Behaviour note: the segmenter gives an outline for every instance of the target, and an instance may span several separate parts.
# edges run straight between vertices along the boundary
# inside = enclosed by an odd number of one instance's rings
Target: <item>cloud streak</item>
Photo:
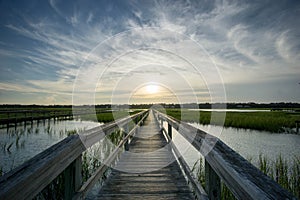
[[[23,8],[15,8],[15,18],[3,10],[0,33],[4,38],[0,43],[0,55],[3,61],[1,65],[1,72],[11,76],[10,82],[3,77],[0,81],[1,87],[1,97],[8,91],[20,92],[25,91],[52,95],[47,97],[59,99],[59,95],[72,93],[73,83],[77,81],[87,83],[82,92],[107,90],[112,90],[123,77],[140,77],[141,82],[152,79],[160,81],[173,79],[167,69],[175,71],[188,81],[192,88],[207,89],[207,80],[213,82],[213,78],[197,76],[191,63],[197,63],[198,70],[208,72],[212,70],[212,63],[217,65],[225,83],[229,88],[238,85],[250,84],[262,80],[276,80],[272,77],[300,75],[299,67],[300,55],[300,28],[299,20],[290,20],[300,16],[300,8],[299,3],[290,1],[290,4],[279,1],[271,5],[264,1],[195,1],[120,2],[114,3],[88,1],[84,3],[77,1],[72,3],[55,0],[50,0],[47,5],[37,3],[35,8],[41,8],[42,14],[36,11],[29,13],[21,12]],[[75,79],[82,67],[86,67],[86,72],[83,78]],[[269,96],[261,97],[264,92],[260,92],[257,97],[258,101],[270,100]],[[14,75],[18,70],[25,71],[23,80]],[[241,100],[240,93],[236,91],[229,99]],[[131,33],[126,40],[118,39],[119,35],[126,34],[123,30]],[[197,43],[201,53],[196,51],[190,41]],[[280,101],[284,97],[279,95],[274,97],[274,101]],[[162,31],[158,34],[148,28],[154,28]],[[174,83],[170,83],[170,87],[181,87]],[[293,100],[300,101],[300,96],[295,96]],[[33,75],[26,71],[35,72],[37,76]],[[105,103],[98,97],[98,103]],[[190,63],[186,62],[184,58],[189,58]],[[153,49],[149,48],[144,44],[149,44]],[[282,86],[279,80],[278,89]],[[176,37],[169,33],[177,33]],[[101,46],[101,50],[97,49],[97,45]],[[207,102],[208,97],[202,98]],[[105,41],[114,41],[109,44]]]

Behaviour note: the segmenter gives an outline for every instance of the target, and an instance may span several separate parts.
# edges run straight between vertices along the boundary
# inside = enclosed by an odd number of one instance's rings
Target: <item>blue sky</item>
[[[37,0],[19,1],[0,1],[0,103],[40,104],[105,103],[194,102],[218,102],[222,101],[235,102],[300,102],[300,2],[295,0],[223,1],[216,0],[186,1],[82,1],[65,1],[59,0],[41,1]],[[148,84],[155,85],[159,88],[156,93],[148,94],[146,89]]]

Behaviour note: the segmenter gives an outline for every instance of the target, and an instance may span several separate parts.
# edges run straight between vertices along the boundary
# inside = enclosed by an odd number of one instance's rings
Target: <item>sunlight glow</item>
[[[153,94],[158,92],[158,86],[156,85],[151,84],[146,86],[146,90],[149,94]]]

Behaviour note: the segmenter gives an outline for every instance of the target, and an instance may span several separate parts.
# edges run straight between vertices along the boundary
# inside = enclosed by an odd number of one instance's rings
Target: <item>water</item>
[[[67,120],[57,121],[53,120],[47,120],[43,122],[38,122],[36,121],[31,124],[25,124],[19,125],[15,127],[5,128],[0,128],[0,166],[5,173],[20,165],[34,156],[56,143],[67,137],[69,131],[73,131],[75,130],[78,132],[89,129],[95,127],[99,125],[99,123],[87,121],[73,120]]]
[[[216,135],[221,127],[217,126],[207,125],[202,125],[198,123],[190,123],[190,125],[205,131],[219,138],[226,144],[242,156],[247,159],[251,159],[251,162],[257,165],[258,159],[260,154],[267,157],[271,162],[275,162],[276,158],[281,155],[285,159],[289,162],[293,161],[295,157],[300,155],[300,135],[280,133],[276,134],[265,131],[260,131],[247,129],[227,128],[223,128],[221,134]],[[184,138],[173,129],[174,136],[173,138],[176,145],[180,150],[186,160],[191,168],[192,168],[194,164],[201,156]]]
[[[5,173],[20,165],[25,161],[29,159],[56,143],[67,137],[68,131],[73,130],[81,131],[89,129],[99,125],[99,123],[75,120],[68,120],[60,121],[48,120],[40,123],[35,122],[31,124],[16,126],[18,127],[4,128],[0,128],[0,166]],[[289,161],[293,160],[294,157],[300,155],[300,135],[290,134],[274,134],[264,131],[259,131],[246,129],[228,128],[223,128],[221,135],[215,135],[221,127],[208,125],[201,125],[197,123],[189,123],[192,125],[220,138],[225,143],[240,154],[245,158],[251,158],[253,163],[256,163],[260,154],[266,156],[273,161],[280,155]],[[202,155],[197,151],[178,133],[173,128],[173,140],[176,145],[191,168],[194,164]],[[104,160],[114,148],[105,138],[87,152],[90,162],[94,159]],[[165,129],[167,124],[164,123]],[[11,143],[11,147],[7,150]]]

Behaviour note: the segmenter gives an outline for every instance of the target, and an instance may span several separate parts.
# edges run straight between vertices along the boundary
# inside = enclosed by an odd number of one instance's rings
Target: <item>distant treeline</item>
[[[300,108],[300,103],[283,102],[275,103],[258,103],[250,102],[248,103],[213,103],[215,104],[208,103],[204,103],[198,104],[194,103],[184,104],[168,104],[164,103],[158,104],[161,106],[165,108],[198,108],[202,109],[221,108],[235,109],[244,108],[266,108],[275,110],[279,109],[283,109]],[[2,104],[1,106],[0,104],[0,109],[26,109],[59,108],[72,108],[72,105],[37,105],[33,104],[33,105],[10,104]],[[95,105],[95,108],[104,109],[113,109],[117,108],[126,109],[126,108],[135,109],[150,108],[156,104],[136,104],[128,105],[126,104],[118,105],[102,104],[100,105]],[[94,107],[90,105],[84,105],[80,106],[76,106],[85,108],[90,107]]]
[[[198,104],[183,104],[182,107],[187,108],[193,108],[198,107],[201,109],[208,109],[215,108],[213,109],[222,108],[232,109],[247,108],[260,108],[277,109],[300,108],[300,103],[293,103],[289,102],[287,103],[283,102],[275,103],[258,103],[250,102],[248,103],[216,103],[212,104],[208,103]],[[174,104],[168,104],[167,107],[171,105],[175,107],[173,108],[180,108],[180,105]]]

